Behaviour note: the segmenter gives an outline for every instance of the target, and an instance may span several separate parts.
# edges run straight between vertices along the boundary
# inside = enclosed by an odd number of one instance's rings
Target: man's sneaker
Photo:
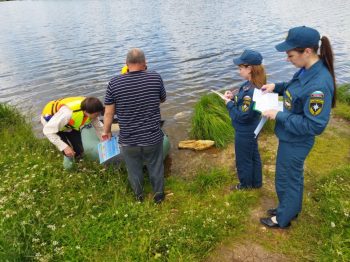
[[[154,199],[154,203],[156,204],[160,204],[163,200],[164,202],[165,196],[165,194],[163,193],[156,193],[153,199]]]

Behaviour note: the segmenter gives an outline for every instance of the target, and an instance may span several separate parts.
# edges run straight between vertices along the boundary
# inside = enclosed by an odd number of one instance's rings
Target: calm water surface
[[[87,95],[96,96],[103,99],[108,81],[119,72],[124,63],[127,50],[132,47],[139,47],[144,50],[148,61],[148,68],[159,72],[164,80],[168,96],[167,102],[162,105],[162,116],[166,121],[165,129],[170,136],[174,145],[179,140],[187,138],[188,124],[193,105],[201,95],[206,94],[211,89],[223,90],[237,85],[241,82],[237,70],[232,63],[232,58],[248,47],[260,51],[263,55],[270,81],[288,80],[296,69],[285,61],[285,54],[276,52],[273,46],[286,38],[286,33],[290,27],[305,25],[317,28],[321,34],[329,37],[332,43],[336,59],[336,71],[338,83],[350,82],[350,2],[342,0],[293,0],[285,1],[263,0],[239,1],[233,0],[211,1],[197,0],[155,1],[130,0],[126,1],[22,1],[0,2],[0,102],[8,102],[19,107],[23,112],[35,114],[33,121],[37,122],[41,110],[47,101],[65,96]]]

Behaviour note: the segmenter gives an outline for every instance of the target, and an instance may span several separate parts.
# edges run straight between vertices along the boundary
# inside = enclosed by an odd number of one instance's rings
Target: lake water
[[[237,69],[232,63],[232,58],[241,53],[244,48],[256,49],[262,53],[270,81],[288,80],[296,69],[285,60],[285,54],[276,52],[274,45],[282,41],[290,27],[305,25],[317,28],[321,34],[329,37],[334,49],[336,60],[335,64],[338,83],[350,82],[350,2],[342,0],[291,0],[287,1],[261,0],[242,1],[230,0],[213,1],[197,0],[175,0],[163,1],[122,0],[118,1],[20,1],[0,2],[0,102],[8,102],[19,107],[25,113],[31,112],[35,116],[33,121],[37,122],[41,110],[47,101],[65,96],[90,95],[103,99],[107,83],[114,75],[118,74],[124,63],[127,50],[132,47],[138,47],[144,49],[148,63],[148,68],[160,72],[166,87],[168,98],[166,103],[162,105],[162,116],[166,121],[165,128],[174,146],[180,139],[186,139],[192,107],[201,95],[206,94],[210,89],[223,90],[236,86],[241,82]]]

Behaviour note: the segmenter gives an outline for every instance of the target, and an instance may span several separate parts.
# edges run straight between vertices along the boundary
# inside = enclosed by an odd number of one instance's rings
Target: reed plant
[[[194,111],[192,118],[191,137],[195,139],[214,140],[216,147],[225,147],[228,143],[232,143],[234,139],[234,130],[232,126],[230,117],[226,108],[225,104],[221,98],[214,94],[211,94],[202,96],[195,106]]]
[[[350,105],[350,84],[343,84],[337,87],[337,101],[345,104]]]

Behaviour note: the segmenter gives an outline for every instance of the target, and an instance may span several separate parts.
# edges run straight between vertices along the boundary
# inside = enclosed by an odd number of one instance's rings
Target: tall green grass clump
[[[343,118],[347,120],[350,120],[350,84],[344,84],[337,87],[337,102],[336,106],[333,110],[333,111],[335,114],[336,115]]]
[[[231,124],[231,120],[229,116],[228,112],[222,99],[215,94],[203,95],[198,103],[195,105],[194,114],[192,120],[191,137],[198,139],[214,140],[216,147],[225,147],[229,143],[233,141],[234,135],[234,130]]]
[[[25,120],[24,116],[19,113],[19,111],[7,104],[4,104],[0,103],[0,129],[2,132],[5,128],[14,127],[21,126],[21,127],[25,126]]]
[[[342,103],[346,103],[344,104],[350,105],[350,84],[344,84],[337,87],[337,101],[341,102]]]

